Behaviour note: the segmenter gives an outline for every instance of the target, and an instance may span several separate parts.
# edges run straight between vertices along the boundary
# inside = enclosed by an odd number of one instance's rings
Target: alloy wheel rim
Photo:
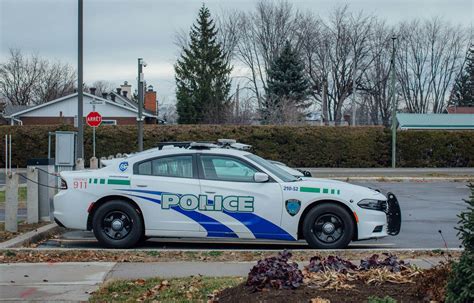
[[[344,226],[343,222],[340,217],[334,214],[330,213],[326,213],[321,215],[317,217],[314,223],[312,232],[316,237],[319,241],[330,244],[335,242],[339,240],[342,236],[344,231]]]
[[[132,221],[128,215],[121,211],[115,210],[108,213],[103,217],[102,224],[102,230],[104,234],[108,237],[113,240],[120,240],[126,237],[131,231],[133,226]]]

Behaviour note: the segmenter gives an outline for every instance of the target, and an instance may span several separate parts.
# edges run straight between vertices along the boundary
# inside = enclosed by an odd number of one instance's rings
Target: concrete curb
[[[0,244],[0,249],[12,248],[16,248],[32,243],[37,242],[49,237],[53,234],[57,233],[61,229],[56,223],[52,223],[45,226],[43,226],[37,229],[20,235],[14,238],[1,243]]]

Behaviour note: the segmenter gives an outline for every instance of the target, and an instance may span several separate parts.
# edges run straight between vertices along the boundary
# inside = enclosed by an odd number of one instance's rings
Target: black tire
[[[130,248],[136,245],[144,235],[143,221],[137,209],[129,202],[121,200],[112,200],[114,201],[109,201],[100,206],[95,212],[92,221],[93,232],[100,244],[109,248]]]
[[[353,238],[355,230],[354,222],[349,212],[341,206],[334,204],[320,204],[311,209],[306,215],[303,222],[303,234],[310,247],[316,249],[339,249],[346,248]]]

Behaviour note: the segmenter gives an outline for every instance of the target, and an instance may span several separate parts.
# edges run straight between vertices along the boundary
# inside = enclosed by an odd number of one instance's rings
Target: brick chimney
[[[154,92],[153,86],[149,85],[146,92],[145,91],[144,103],[144,107],[145,109],[150,111],[154,114],[156,115],[157,111],[157,95],[155,90]]]

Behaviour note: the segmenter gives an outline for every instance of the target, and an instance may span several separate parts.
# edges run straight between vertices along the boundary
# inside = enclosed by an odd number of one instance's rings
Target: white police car
[[[220,145],[204,143],[178,143],[168,144],[119,159],[109,160],[106,167],[98,170],[90,170],[61,172],[62,183],[61,189],[54,199],[54,217],[59,225],[74,229],[92,230],[101,244],[107,247],[120,248],[132,247],[147,237],[176,237],[296,240],[305,239],[311,247],[326,249],[344,248],[352,241],[396,235],[400,229],[401,219],[399,205],[394,195],[389,192],[388,197],[375,190],[338,181],[297,176],[290,173],[299,171],[284,168],[282,164],[275,164],[247,151],[248,146],[229,141],[221,141]]]

